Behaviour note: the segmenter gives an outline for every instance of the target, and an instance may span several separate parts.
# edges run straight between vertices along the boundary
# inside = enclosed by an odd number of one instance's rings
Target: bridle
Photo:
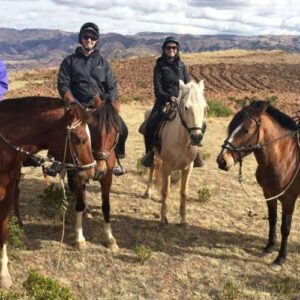
[[[175,102],[175,103],[177,110],[182,126],[186,129],[189,134],[191,134],[192,131],[196,130],[200,130],[202,135],[203,135],[204,127],[204,123],[206,116],[207,115],[205,115],[202,126],[195,126],[189,127],[184,119],[182,115],[182,109],[184,102],[182,101],[183,97],[181,97],[181,99]]]
[[[255,121],[256,127],[255,133],[253,133],[257,135],[257,140],[255,145],[243,146],[238,147],[234,146],[231,142],[228,141],[229,137],[225,140],[223,145],[221,147],[231,152],[237,153],[239,156],[238,163],[239,161],[239,172],[238,179],[239,177],[239,182],[242,186],[244,190],[252,199],[256,200],[247,190],[243,184],[243,180],[242,167],[243,159],[242,152],[250,153],[259,150],[280,140],[292,136],[297,135],[297,141],[298,149],[300,149],[300,141],[299,134],[300,128],[279,137],[271,141],[264,143],[259,143],[260,135],[260,131],[261,121],[260,117],[257,121],[254,117],[250,116],[248,117]],[[298,166],[294,174],[289,182],[285,188],[281,192],[274,196],[264,199],[264,201],[270,201],[276,199],[281,196],[285,194],[295,180],[300,170],[300,160]]]
[[[119,134],[119,130],[116,135],[116,136],[115,140],[113,144],[109,150],[110,151],[104,152],[106,151],[98,151],[94,150],[92,151],[94,159],[97,160],[102,160],[106,161],[108,160],[111,153],[115,148],[118,142],[120,133]]]

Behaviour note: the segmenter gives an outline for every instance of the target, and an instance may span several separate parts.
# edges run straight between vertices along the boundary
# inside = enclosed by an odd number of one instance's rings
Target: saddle
[[[168,121],[172,121],[176,116],[177,110],[178,109],[170,104],[167,104],[164,109],[162,117],[155,131],[154,136],[154,146],[157,150],[159,153],[161,149],[161,132],[165,125]],[[148,118],[143,121],[138,130],[142,135],[145,135],[146,128],[148,120]]]

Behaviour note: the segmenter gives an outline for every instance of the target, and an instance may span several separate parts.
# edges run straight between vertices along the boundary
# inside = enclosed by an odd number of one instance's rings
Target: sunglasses
[[[166,46],[165,49],[168,50],[176,50],[179,48],[176,46]]]
[[[92,41],[96,41],[97,39],[97,37],[91,35],[87,35],[85,34],[81,37],[85,40],[91,39]]]

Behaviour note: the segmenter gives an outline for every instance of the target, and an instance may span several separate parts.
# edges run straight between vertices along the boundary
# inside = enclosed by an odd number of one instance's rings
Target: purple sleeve
[[[3,62],[0,59],[0,100],[4,99],[3,98],[3,96],[8,90],[8,77],[6,68]]]

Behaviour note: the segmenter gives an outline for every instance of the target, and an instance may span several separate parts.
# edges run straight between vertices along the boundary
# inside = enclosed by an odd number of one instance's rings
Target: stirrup
[[[152,149],[150,152],[149,150],[141,160],[141,164],[146,167],[152,167],[154,162],[154,152]]]

